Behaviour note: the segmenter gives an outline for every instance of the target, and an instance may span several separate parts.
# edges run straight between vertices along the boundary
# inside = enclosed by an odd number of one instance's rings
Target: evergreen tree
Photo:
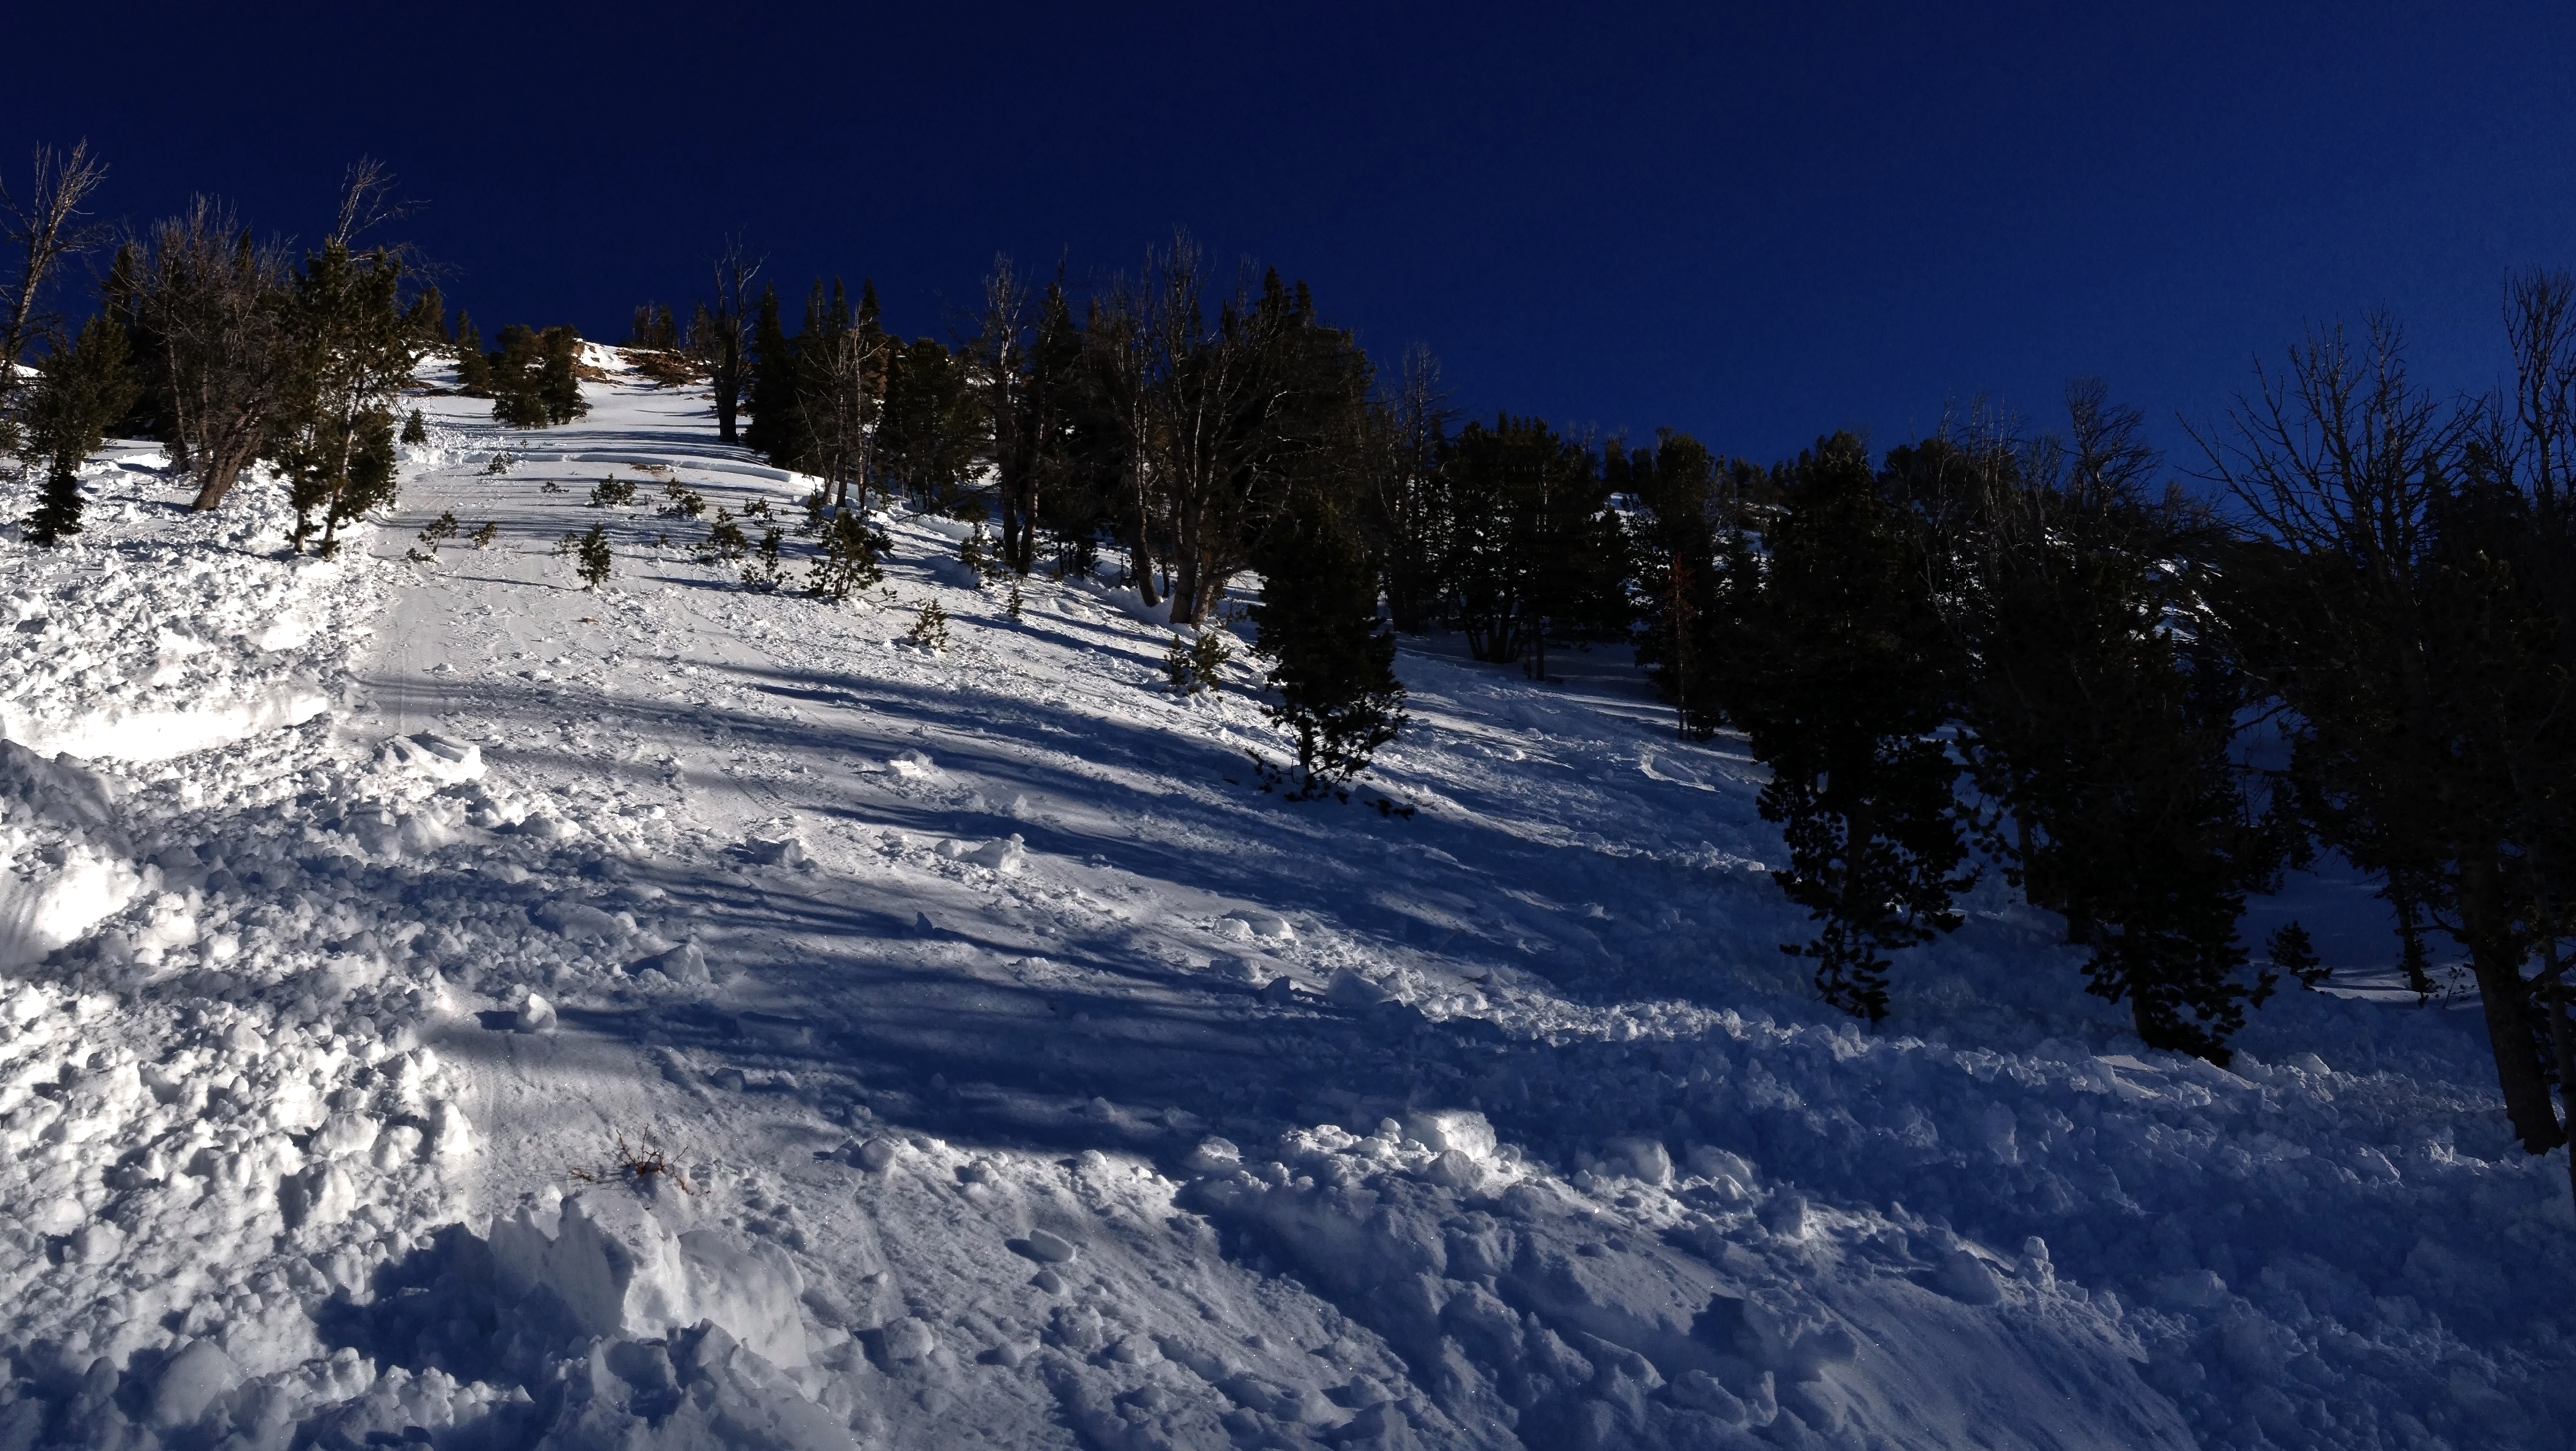
[[[1549,640],[1585,637],[1627,628],[1626,545],[1615,516],[1608,509],[1608,491],[1592,453],[1537,420],[1500,417],[1492,428],[1471,422],[1452,444],[1445,462],[1451,529],[1443,571],[1453,592],[1453,611],[1477,660],[1522,662],[1531,675],[1544,679]]]
[[[543,356],[536,390],[549,425],[563,425],[585,415],[590,410],[580,391],[579,366],[581,340],[577,332],[569,326],[548,327],[542,335]]]
[[[459,392],[476,397],[491,397],[492,381],[491,365],[483,349],[482,338],[469,313],[460,312],[458,321],[454,349],[457,365],[457,384]]]
[[[2516,365],[2513,395],[2454,410],[2410,382],[2395,325],[2377,318],[2358,347],[2337,328],[2313,332],[2210,445],[2212,469],[2253,519],[2256,535],[2225,561],[2223,615],[2240,659],[2291,708],[2294,731],[2290,780],[2306,822],[2328,846],[2383,878],[2404,919],[2418,911],[2466,948],[2508,1118],[2526,1151],[2543,1154],[2567,1140],[2550,1093],[2551,1067],[2567,1037],[2563,944],[2576,891],[2576,826],[2563,783],[2576,777],[2576,713],[2568,709],[2576,667],[2576,504],[2576,280],[2545,274],[2519,280],[2508,302]]]
[[[1441,616],[1446,592],[1442,568],[1453,526],[1447,480],[1440,466],[1451,419],[1436,360],[1427,348],[1417,345],[1406,353],[1398,380],[1377,411],[1378,460],[1372,510],[1372,532],[1384,574],[1384,593],[1395,629],[1407,633],[1424,633]]]
[[[541,331],[514,324],[502,329],[499,348],[486,356],[487,389],[494,400],[494,419],[511,428],[541,428],[570,422],[586,414],[589,408],[580,391],[580,337],[570,326],[549,327]]]
[[[1942,439],[1890,454],[1890,484],[1927,522],[1958,649],[1963,746],[1980,788],[2005,814],[1989,841],[2031,903],[2065,917],[2069,942],[2092,951],[2085,970],[2092,993],[2127,1004],[2146,1044],[2227,1061],[2227,1040],[2275,985],[2270,971],[2245,975],[2248,956],[2235,931],[2248,893],[2271,887],[2282,855],[2277,835],[2255,816],[2235,751],[2239,714],[2256,703],[2247,678],[2215,647],[2200,589],[2217,529],[2178,496],[2156,501],[2144,491],[2157,460],[2140,440],[2141,420],[2089,380],[2070,390],[2070,438],[2025,447],[1991,429],[1962,447]]]
[[[1646,623],[1637,640],[1636,657],[1676,715],[1681,733],[1703,740],[1715,732],[1721,718],[1710,680],[1715,646],[1710,634],[1718,623],[1719,559],[1717,544],[1718,473],[1714,457],[1693,438],[1660,429],[1655,447],[1630,450],[1615,442],[1604,451],[1604,479],[1611,491],[1634,496],[1641,515],[1635,546],[1637,577]]]
[[[797,383],[797,358],[784,331],[775,285],[764,287],[754,321],[751,364],[750,419],[742,434],[743,443],[782,467],[796,467],[799,461],[791,443],[802,432],[792,415]]]
[[[1786,514],[1770,532],[1767,565],[1757,570],[1740,541],[1721,597],[1723,654],[1713,680],[1721,707],[1773,773],[1758,800],[1763,818],[1782,824],[1791,862],[1774,880],[1821,925],[1815,941],[1782,950],[1815,962],[1815,982],[1827,1002],[1876,1022],[1886,1013],[1888,953],[1958,926],[1954,897],[1974,881],[1953,799],[1957,768],[1936,733],[1949,719],[1947,651],[1913,532],[1880,490],[1860,443],[1839,433],[1797,461]]]
[[[313,534],[315,512],[321,513],[322,551],[333,552],[338,528],[391,500],[394,487],[394,403],[416,360],[414,336],[397,306],[401,267],[393,255],[381,250],[358,256],[336,239],[308,257],[297,273],[285,309],[284,337],[287,356],[283,401],[265,453],[286,477],[297,518],[291,542],[299,553]]]
[[[25,411],[23,446],[28,457],[46,470],[36,508],[21,526],[25,540],[48,547],[82,531],[79,471],[84,461],[104,442],[110,428],[130,410],[141,389],[128,352],[125,329],[111,315],[93,316],[75,340],[48,355]]]
[[[924,337],[891,353],[881,422],[876,431],[876,466],[889,485],[902,488],[917,508],[945,514],[982,506],[968,497],[965,485],[986,440],[982,413],[957,360],[936,340]]]
[[[410,308],[405,311],[402,321],[418,349],[444,348],[452,342],[447,329],[446,311],[442,294],[434,284],[424,287]]]
[[[1260,634],[1255,649],[1271,663],[1267,682],[1279,696],[1264,712],[1293,735],[1296,749],[1295,783],[1289,799],[1348,798],[1348,782],[1365,770],[1374,752],[1393,740],[1405,723],[1404,690],[1393,671],[1396,641],[1380,624],[1378,570],[1342,509],[1320,489],[1303,490],[1264,535],[1253,561],[1265,580],[1262,595],[1251,614]]]

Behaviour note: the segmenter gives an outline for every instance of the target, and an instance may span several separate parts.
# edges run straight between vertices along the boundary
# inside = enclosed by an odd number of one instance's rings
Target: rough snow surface
[[[1804,931],[1765,874],[1782,855],[1740,748],[1678,743],[1621,659],[1577,656],[1561,686],[1408,646],[1415,723],[1348,807],[1264,796],[1244,753],[1279,751],[1236,666],[1222,697],[1175,698],[1159,668],[1171,631],[1131,589],[1032,578],[1017,619],[954,562],[962,526],[894,511],[885,591],[840,609],[690,562],[704,523],[657,513],[666,483],[792,521],[804,482],[716,444],[704,395],[642,386],[602,350],[589,419],[559,431],[503,433],[475,399],[424,395],[434,441],[406,454],[402,515],[328,564],[288,560],[275,484],[255,477],[214,517],[189,516],[149,449],[113,448],[90,469],[93,530],[58,552],[0,543],[0,725],[0,1446],[2249,1447],[2566,1446],[2576,1410],[2565,1165],[2512,1150],[2469,1004],[2413,1005],[2379,989],[2392,949],[2364,885],[2307,879],[2261,918],[2305,920],[2345,985],[2264,1008],[2231,1071],[2142,1049],[2081,985],[2055,925],[1989,884],[1963,931],[1899,964],[1895,1015],[1875,1034],[1819,1008],[1779,946]],[[586,592],[551,546],[596,521],[613,541],[615,579]],[[404,553],[442,511],[499,539]],[[902,643],[925,598],[953,620],[943,656]],[[586,503],[603,475],[638,485],[630,507]]]

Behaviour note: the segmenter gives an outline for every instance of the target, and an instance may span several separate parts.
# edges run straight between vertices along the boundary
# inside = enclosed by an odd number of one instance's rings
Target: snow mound
[[[1904,1274],[1816,1279],[1805,1253],[1750,1212],[1717,1215],[1655,1192],[1648,1180],[1610,1207],[1495,1147],[1480,1114],[1432,1111],[1362,1138],[1331,1125],[1288,1134],[1269,1163],[1228,1167],[1215,1155],[1182,1201],[1254,1237],[1401,1353],[1471,1445],[1675,1447],[1727,1446],[1796,1413],[1776,1435],[1824,1434],[1835,1444],[2190,1447],[2194,1441],[2171,1404],[2136,1375],[2136,1349],[2111,1319],[2035,1278],[2007,1281],[1964,1248],[1976,1271],[1941,1271],[1930,1286]],[[2015,1407],[2009,1423],[1988,1419],[1994,1402]]]
[[[388,771],[406,772],[443,787],[480,779],[486,771],[479,746],[448,741],[426,732],[410,736],[398,736],[387,741],[379,756],[379,764]]]
[[[0,741],[0,972],[38,963],[125,908],[143,886],[126,844],[109,820],[116,794],[113,783],[67,755],[47,759],[15,741]]]

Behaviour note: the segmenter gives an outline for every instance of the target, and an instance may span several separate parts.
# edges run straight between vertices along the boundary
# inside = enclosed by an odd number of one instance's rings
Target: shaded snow
[[[687,557],[704,525],[654,514],[664,480],[793,519],[800,482],[714,443],[705,397],[617,379],[576,427],[504,434],[473,399],[425,396],[434,443],[408,452],[402,517],[331,565],[285,563],[274,486],[253,480],[211,521],[129,448],[93,467],[96,528],[67,551],[9,554],[0,924],[0,1229],[0,1444],[528,1446],[2548,1446],[2568,1434],[2570,1209],[2562,1163],[2519,1156],[2500,1122],[2473,1008],[2297,992],[2258,1013],[2234,1072],[2141,1048],[2081,985],[2053,924],[1988,883],[1961,933],[1902,961],[1883,1032],[1825,1013],[1778,944],[1804,934],[1766,874],[1782,857],[1739,746],[1678,743],[1617,652],[1569,656],[1554,687],[1415,641],[1400,658],[1416,721],[1354,805],[1289,804],[1259,791],[1245,751],[1280,752],[1233,666],[1222,698],[1174,696],[1159,666],[1172,632],[1128,590],[1029,580],[1018,621],[954,565],[957,525],[895,512],[888,590],[853,608],[746,591]],[[2386,970],[2387,933],[2352,884],[2305,881],[2294,900],[2348,981]],[[552,543],[604,522],[618,574],[586,593]],[[411,532],[445,509],[502,540],[406,562]],[[953,620],[942,657],[900,643],[925,597]],[[585,506],[607,473],[638,483],[634,508]]]

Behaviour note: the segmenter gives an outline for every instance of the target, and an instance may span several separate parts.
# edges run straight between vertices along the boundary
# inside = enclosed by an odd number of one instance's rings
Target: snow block
[[[7,857],[0,860],[0,972],[37,964],[125,908],[141,890],[142,876],[131,859],[131,849],[112,821],[118,794],[114,783],[67,754],[47,757],[13,741],[0,742],[0,804],[0,813],[28,819],[33,829],[10,834]]]
[[[155,1428],[168,1429],[192,1425],[204,1416],[210,1405],[241,1382],[242,1371],[222,1349],[206,1340],[194,1341],[164,1364],[154,1382],[148,1416]]]
[[[446,786],[479,779],[486,773],[479,746],[452,742],[426,732],[410,736],[398,736],[387,741],[379,754],[379,765],[388,770],[411,774]]]
[[[1497,1150],[1497,1139],[1494,1129],[1484,1114],[1470,1110],[1447,1109],[1410,1112],[1404,1122],[1404,1134],[1434,1151],[1458,1151],[1476,1160],[1491,1160]]]
[[[582,1338],[651,1339],[706,1321],[720,1328],[771,1367],[806,1365],[809,1351],[798,1309],[805,1287],[793,1265],[775,1250],[741,1248],[710,1228],[674,1233],[645,1197],[622,1189],[571,1195],[552,1213],[532,1204],[495,1223],[490,1236],[496,1295],[503,1301]]]
[[[640,974],[646,971],[658,971],[675,983],[690,985],[703,985],[712,981],[702,948],[692,941],[632,963],[627,969],[630,974]]]

